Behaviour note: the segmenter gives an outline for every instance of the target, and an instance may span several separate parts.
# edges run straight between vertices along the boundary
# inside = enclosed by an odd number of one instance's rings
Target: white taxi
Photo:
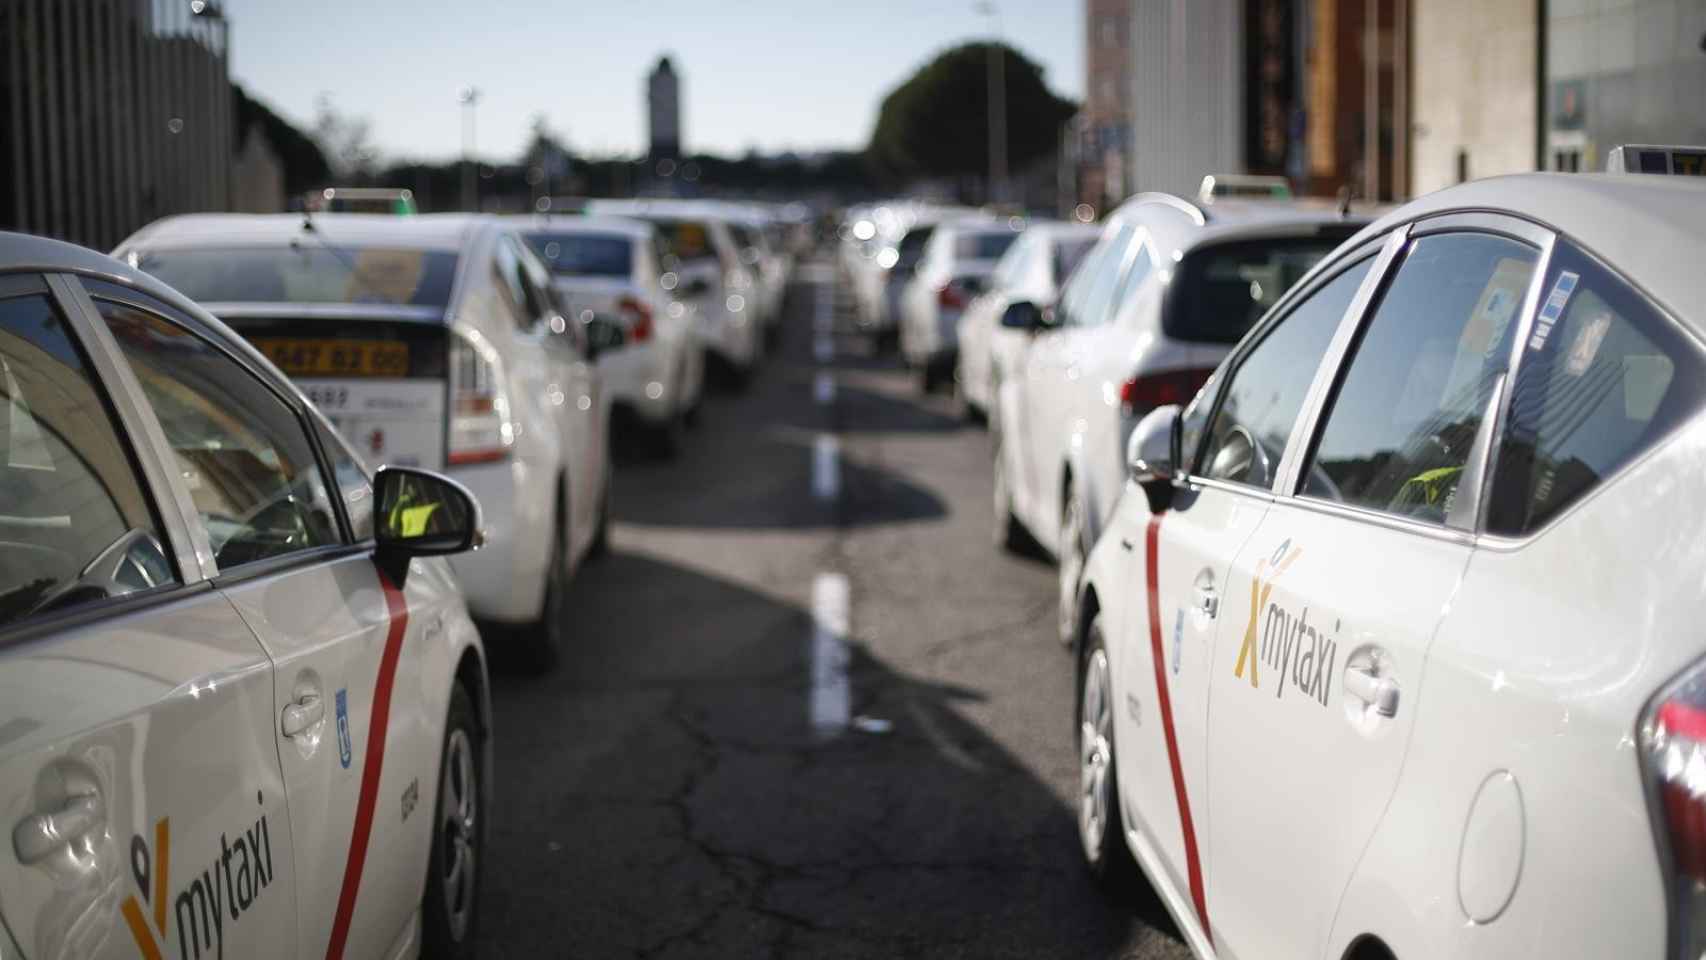
[[[624,338],[616,322],[602,315],[566,320],[548,270],[512,226],[489,216],[267,215],[202,214],[165,218],[122,242],[115,254],[180,290],[242,333],[288,374],[372,462],[446,470],[486,503],[490,548],[452,561],[475,615],[486,623],[514,628],[523,653],[543,666],[554,663],[567,639],[570,583],[580,566],[606,544],[612,472],[608,446],[611,400],[595,360]]]
[[[1087,567],[1078,636],[1082,846],[1094,873],[1116,875],[1136,858],[1199,956],[1248,958],[1699,957],[1706,940],[1706,657],[1701,477],[1706,475],[1706,272],[1700,270],[1706,182],[1676,177],[1535,174],[1491,179],[1444,190],[1389,213],[1326,258],[1260,321],[1186,408],[1158,407],[1132,433],[1130,482]]]
[[[0,233],[0,800],[7,840],[0,847],[0,955],[109,958],[471,956],[492,760],[485,654],[447,562],[432,556],[473,549],[480,541],[480,508],[461,485],[421,470],[382,467],[373,477],[287,378],[230,329],[157,280],[92,251],[38,238]]]

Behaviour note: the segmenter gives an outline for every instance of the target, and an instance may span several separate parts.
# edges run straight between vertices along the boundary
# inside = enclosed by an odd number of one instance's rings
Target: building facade
[[[647,79],[650,156],[654,161],[663,159],[676,160],[682,156],[683,150],[681,107],[681,83],[670,57],[663,56]]]
[[[1125,197],[1125,169],[1132,147],[1130,106],[1132,93],[1131,76],[1134,66],[1131,46],[1135,0],[1087,0],[1085,10],[1085,100],[1078,119],[1077,158],[1079,187],[1077,200],[1100,212]]]
[[[198,15],[189,3],[161,3],[150,0],[6,0],[0,4],[0,229],[37,233],[107,250],[141,225],[168,214],[228,209],[231,185],[233,103],[228,74],[229,28],[215,3],[202,4]]]

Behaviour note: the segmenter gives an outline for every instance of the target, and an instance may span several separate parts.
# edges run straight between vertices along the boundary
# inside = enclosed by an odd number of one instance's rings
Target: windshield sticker
[[[1609,314],[1601,313],[1584,325],[1569,352],[1565,367],[1566,373],[1574,377],[1580,377],[1590,368],[1611,325],[1611,318]]]
[[[1503,258],[1499,262],[1483,290],[1462,337],[1463,354],[1484,359],[1498,349],[1523,298],[1532,270],[1530,261],[1514,258]]]
[[[1341,625],[1335,621],[1330,635],[1322,626],[1324,618],[1311,625],[1309,608],[1295,612],[1269,599],[1275,582],[1302,552],[1288,540],[1280,544],[1272,556],[1259,561],[1251,586],[1251,613],[1234,673],[1240,679],[1248,666],[1251,688],[1260,689],[1258,665],[1278,672],[1272,684],[1276,699],[1282,698],[1289,678],[1291,687],[1325,707],[1328,701]]]
[[[1562,271],[1543,304],[1536,318],[1535,328],[1528,343],[1528,350],[1537,351],[1544,347],[1553,327],[1561,317],[1579,280],[1579,274],[1569,271]]]

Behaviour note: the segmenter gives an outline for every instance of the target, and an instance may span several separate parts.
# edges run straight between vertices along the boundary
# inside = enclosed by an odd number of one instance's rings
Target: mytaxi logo
[[[227,919],[234,924],[252,907],[273,879],[268,818],[264,813],[251,826],[239,827],[232,842],[225,833],[220,835],[220,850],[209,867],[191,873],[173,897],[171,881],[171,836],[169,816],[161,818],[155,825],[152,848],[142,834],[132,836],[131,867],[142,901],[135,893],[126,898],[120,909],[144,960],[165,960],[163,949],[176,943],[178,960],[197,960],[204,956],[223,959],[223,931]],[[175,921],[176,935],[171,937],[169,921]],[[144,902],[152,909],[145,913]]]
[[[1251,583],[1251,597],[1250,614],[1239,655],[1235,667],[1235,677],[1243,677],[1247,664],[1249,668],[1249,682],[1254,689],[1259,687],[1256,657],[1257,628],[1261,609],[1268,604],[1274,582],[1301,554],[1301,548],[1292,546],[1288,538],[1278,546],[1271,557],[1260,559]],[[1271,567],[1273,571],[1264,584],[1263,575]]]
[[[1276,699],[1282,697],[1288,681],[1295,690],[1325,706],[1336,658],[1339,623],[1335,620],[1331,636],[1317,625],[1327,618],[1318,616],[1316,624],[1310,624],[1310,611],[1306,606],[1298,613],[1270,599],[1274,583],[1302,553],[1301,548],[1293,546],[1289,539],[1280,544],[1271,556],[1259,561],[1251,583],[1251,612],[1235,667],[1235,676],[1241,678],[1248,667],[1251,688],[1260,689],[1259,667],[1264,665],[1278,674],[1273,686]]]

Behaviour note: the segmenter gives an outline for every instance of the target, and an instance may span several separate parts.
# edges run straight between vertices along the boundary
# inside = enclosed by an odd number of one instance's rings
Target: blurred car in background
[[[1330,202],[1221,201],[1201,205],[1169,194],[1151,193],[1128,200],[1108,218],[1099,240],[1073,273],[1052,313],[1034,304],[1011,305],[1006,322],[1031,334],[999,387],[992,418],[996,542],[1009,548],[1024,542],[1026,533],[1059,560],[1059,631],[1063,642],[1072,635],[1082,565],[1124,483],[1124,446],[1134,424],[1156,406],[1184,402],[1194,395],[1231,347],[1308,269],[1367,222],[1367,216],[1347,214]]]
[[[696,332],[723,374],[737,388],[748,384],[764,353],[763,307],[754,270],[746,265],[730,227],[731,214],[720,203],[683,200],[640,199],[636,200],[593,200],[587,204],[587,213],[642,219],[655,225],[660,243],[661,281],[665,290],[688,305],[696,316]]]
[[[0,232],[0,573],[0,701],[11,721],[0,741],[0,803],[9,813],[0,877],[6,933],[41,957],[208,957],[395,956],[400,944],[434,957],[473,952],[492,794],[492,725],[484,648],[445,556],[479,545],[481,509],[465,488],[441,476],[403,467],[369,472],[297,388],[239,336],[168,286],[111,258],[57,241]]]
[[[589,320],[601,315],[619,318],[625,343],[599,354],[597,362],[619,426],[626,420],[644,431],[656,453],[673,456],[687,421],[695,414],[702,399],[705,347],[694,330],[695,312],[663,288],[660,260],[665,253],[655,225],[641,219],[591,215],[587,216],[519,216],[508,219],[551,272],[553,284],[570,320]]]
[[[783,315],[782,308],[788,280],[788,269],[783,255],[776,250],[766,229],[767,217],[754,207],[730,205],[728,209],[728,227],[737,249],[740,262],[752,278],[755,304],[768,343],[774,344],[779,337]]]
[[[1017,239],[1025,221],[1017,217],[1000,218],[961,218],[944,221],[929,231],[919,250],[916,262],[900,290],[898,302],[900,349],[904,360],[918,371],[922,390],[927,393],[954,373],[959,319],[972,300],[983,292],[998,260]],[[901,240],[905,249],[923,230],[915,228]]]
[[[1013,329],[1003,325],[1009,306],[1023,302],[1044,311],[1053,310],[1060,289],[1100,234],[1100,228],[1090,224],[1033,221],[1000,259],[990,275],[987,290],[972,300],[959,320],[956,382],[968,413],[985,418],[1004,370],[1015,369],[1032,332],[1027,329]]]
[[[146,227],[121,244],[115,254],[187,294],[241,333],[293,379],[362,454],[377,463],[443,469],[486,503],[487,548],[452,561],[475,615],[491,623],[520,627],[520,641],[534,660],[551,664],[565,641],[569,583],[584,558],[606,542],[611,473],[608,446],[610,402],[594,360],[623,339],[619,326],[602,316],[572,323],[557,310],[549,272],[511,227],[487,216],[209,215],[171,217]]]

